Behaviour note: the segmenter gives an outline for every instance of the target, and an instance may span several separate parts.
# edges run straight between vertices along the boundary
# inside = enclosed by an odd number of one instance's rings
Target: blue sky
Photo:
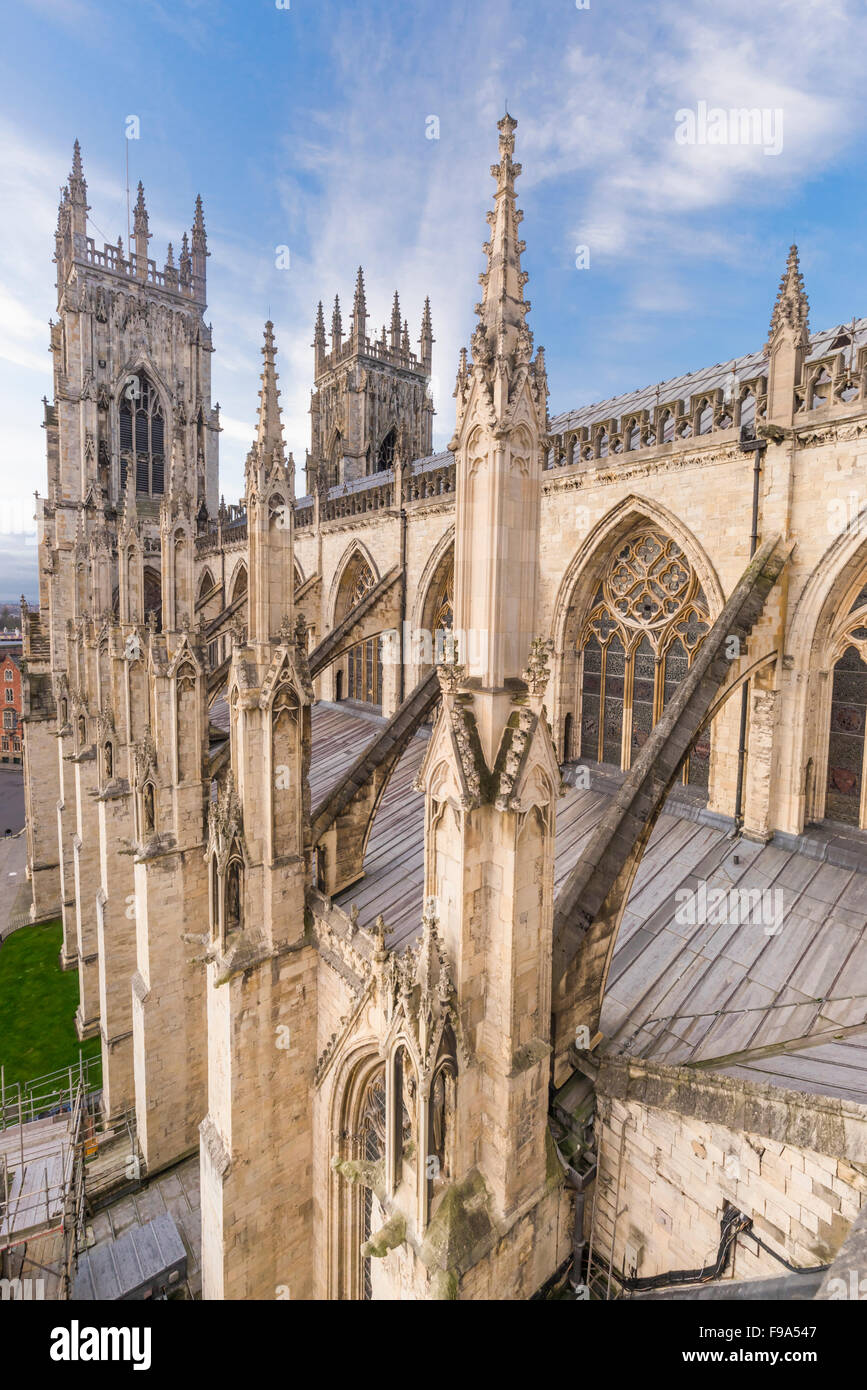
[[[221,475],[227,500],[236,500],[253,429],[263,321],[275,320],[287,443],[302,460],[307,443],[314,307],[339,291],[347,322],[356,267],[363,264],[373,326],[387,320],[395,287],[416,340],[425,293],[433,301],[436,446],[450,438],[457,352],[472,330],[499,117],[506,101],[516,119],[532,330],[547,352],[551,414],[760,348],[790,241],[798,239],[815,329],[866,313],[863,71],[867,52],[865,0],[737,0],[646,5],[636,0],[558,0],[514,5],[507,0],[415,0],[410,4],[337,0],[188,0],[120,6],[101,0],[20,0],[6,11],[0,77],[0,598],[33,590],[32,491],[46,489],[41,397],[51,392],[48,321],[55,308],[52,257],[58,190],[69,171],[72,140],[81,140],[96,242],[126,234],[125,158],[132,186],[143,179],[157,263],[191,223],[195,194],[202,192],[210,246],[208,318],[214,327],[213,396],[222,406]],[[699,104],[782,111],[782,150],[767,155],[760,144],[682,145],[675,138],[677,112]],[[124,139],[129,115],[139,116],[140,140]],[[589,247],[589,267],[576,269],[576,247]],[[290,269],[275,265],[280,245],[290,247]],[[439,139],[425,137],[438,116]]]

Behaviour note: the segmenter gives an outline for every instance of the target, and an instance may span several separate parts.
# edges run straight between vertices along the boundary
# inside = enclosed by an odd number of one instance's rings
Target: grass
[[[78,1063],[80,1049],[86,1059],[100,1052],[99,1038],[89,1038],[81,1044],[76,1035],[74,1017],[79,1001],[79,984],[77,971],[62,971],[58,963],[62,942],[62,925],[58,920],[46,924],[23,928],[12,934],[0,950],[0,1062],[5,1070],[5,1083],[26,1082],[46,1074]]]

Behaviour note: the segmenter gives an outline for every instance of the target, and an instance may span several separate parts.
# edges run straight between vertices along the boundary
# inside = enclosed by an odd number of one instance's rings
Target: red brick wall
[[[2,716],[0,723],[0,757],[4,761],[21,761],[21,736],[22,684],[20,667],[12,657],[5,653],[0,660],[0,709]],[[14,712],[14,729],[7,728],[9,712]],[[10,701],[9,691],[12,697]]]

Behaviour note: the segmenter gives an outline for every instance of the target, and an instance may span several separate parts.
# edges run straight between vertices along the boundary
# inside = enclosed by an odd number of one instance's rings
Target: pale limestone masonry
[[[79,1033],[101,1036],[104,1103],[111,1116],[134,1107],[144,1171],[155,1174],[198,1148],[201,1163],[203,1296],[210,1299],[529,1298],[566,1267],[572,1248],[576,1177],[551,1130],[555,850],[562,761],[633,765],[757,551],[778,536],[782,570],[683,764],[683,781],[709,807],[761,842],[841,812],[856,844],[867,819],[856,685],[866,658],[867,321],[811,335],[796,249],[789,256],[763,352],[550,419],[545,361],[527,322],[513,117],[502,117],[477,326],[458,364],[454,436],[446,453],[432,455],[432,313],[426,300],[416,353],[396,295],[389,327],[372,333],[360,270],[347,333],[336,302],[328,348],[322,306],[315,320],[310,439],[301,498],[281,422],[273,325],[266,324],[256,435],[246,461],[244,497],[228,507],[218,496],[219,409],[210,400],[211,327],[205,322],[207,240],[200,198],[190,232],[157,268],[141,186],[132,245],[97,246],[88,234],[87,190],[78,143],[58,213],[53,401],[46,403],[47,493],[39,502],[39,612],[25,612],[24,764],[33,920],[63,917],[63,965],[80,975]],[[726,1200],[790,1263],[827,1263],[839,1247],[865,1192],[865,1115],[860,1106],[606,1057],[598,1084],[596,1243],[625,1277],[701,1265],[715,1252]],[[360,788],[336,765],[324,793],[353,792],[352,814],[316,829],[310,779],[333,751],[313,746],[310,710],[317,700],[350,700],[404,719],[423,680],[442,689],[417,785],[424,800],[424,904],[411,945],[392,949],[382,915],[366,928],[327,894],[360,855],[387,779],[378,763]],[[594,1066],[600,1039],[564,1040],[557,1067]],[[736,1273],[753,1278],[777,1269],[741,1235]],[[617,1179],[629,1212],[614,1225]],[[416,715],[383,740],[415,733]]]
[[[831,1263],[867,1198],[867,1107],[737,1080],[625,1059],[605,1059],[598,1083],[597,1131],[600,1157],[593,1225],[600,1261],[606,1269],[613,1250],[614,1270],[632,1278],[713,1265],[720,1240],[720,1222],[728,1204],[751,1219],[751,1229],[778,1258],[742,1235],[728,1278],[768,1277],[782,1272],[781,1259],[803,1269]],[[621,1218],[614,1212],[619,1181]]]

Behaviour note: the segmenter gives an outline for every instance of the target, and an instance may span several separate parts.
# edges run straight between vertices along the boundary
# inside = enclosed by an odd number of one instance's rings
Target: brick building
[[[19,658],[8,652],[0,654],[0,689],[2,689],[2,733],[0,733],[0,761],[18,763],[22,762],[21,737],[22,691],[22,678]]]

